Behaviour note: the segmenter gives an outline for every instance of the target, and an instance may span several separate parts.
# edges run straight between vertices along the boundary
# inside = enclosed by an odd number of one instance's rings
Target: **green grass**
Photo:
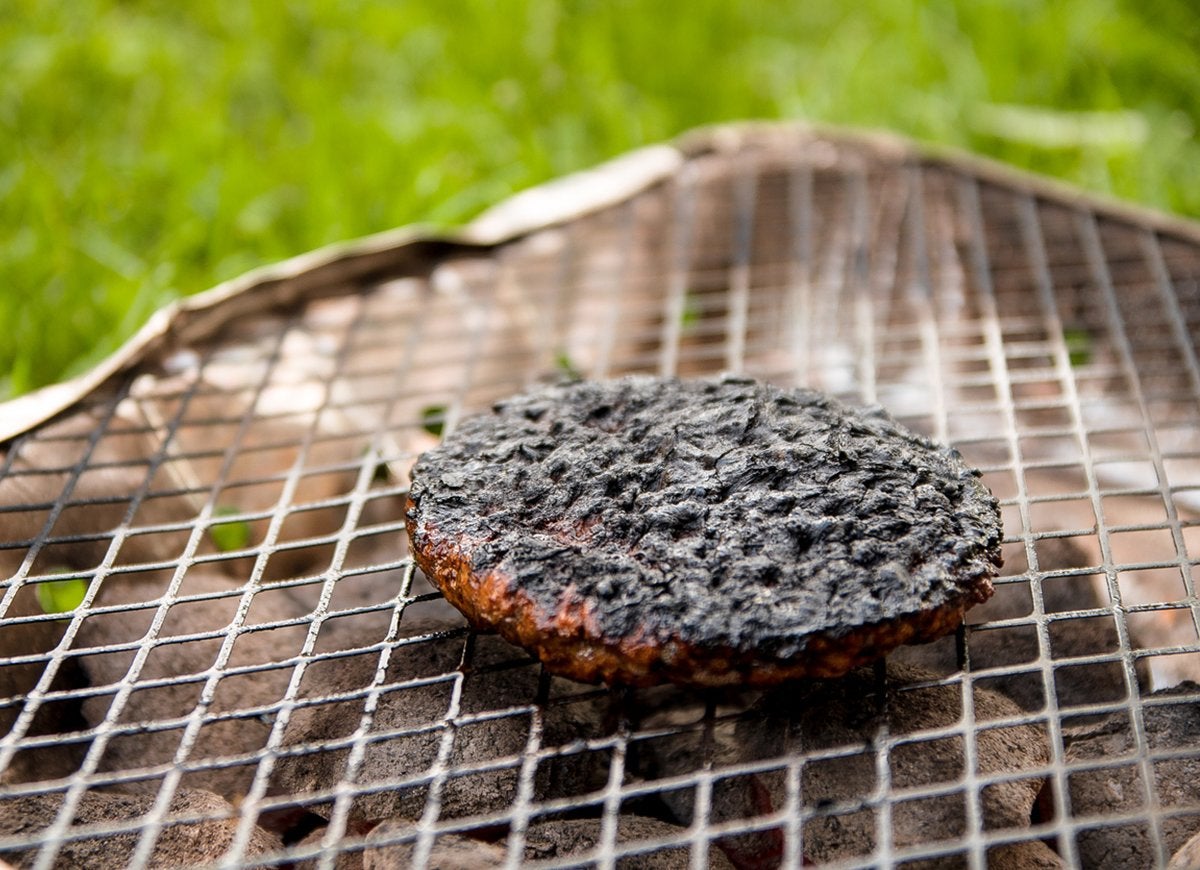
[[[1048,3],[984,0],[916,4],[871,0],[852,4],[653,0],[644,2],[455,0],[216,3],[0,0],[0,323],[0,395],[18,393],[79,371],[109,352],[166,300],[211,286],[255,266],[336,241],[412,222],[455,224],[520,188],[704,123],[745,118],[801,118],[881,127],[981,152],[1102,191],[1189,215],[1200,215],[1200,149],[1193,130],[1200,117],[1200,20],[1188,0],[1076,0]]]

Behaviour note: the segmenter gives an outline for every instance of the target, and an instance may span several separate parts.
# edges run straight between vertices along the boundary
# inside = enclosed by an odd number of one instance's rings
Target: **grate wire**
[[[1196,744],[1171,735],[1200,703],[1200,606],[1195,584],[1200,530],[1200,368],[1195,349],[1200,243],[1132,215],[962,164],[844,137],[763,131],[687,153],[671,173],[631,193],[496,243],[448,246],[371,271],[359,283],[229,322],[210,337],[168,345],[61,417],[11,441],[0,461],[0,732],[0,811],[45,799],[50,815],[32,834],[0,829],[0,848],[41,869],[62,866],[101,836],[130,867],[160,864],[180,833],[203,828],[222,849],[197,864],[339,868],[371,856],[432,868],[453,836],[504,866],[622,868],[661,854],[686,867],[825,862],[838,867],[989,866],[1000,851],[1046,841],[1066,866],[1090,866],[1098,844],[1125,835],[1148,865],[1165,866],[1185,832],[1200,829],[1200,796],[1179,778],[1200,767]],[[725,369],[886,407],[905,424],[959,448],[1001,500],[1007,569],[996,597],[953,636],[873,670],[871,700],[837,738],[801,718],[778,719],[770,693],[584,688],[546,674],[523,653],[470,630],[430,586],[408,555],[402,521],[411,462],[470,412],[559,372],[705,375]],[[73,578],[88,584],[81,603],[65,615],[38,611],[34,587]],[[1037,804],[1018,827],[997,825],[995,795],[1042,784]],[[1044,754],[998,765],[994,745],[1044,742]],[[223,550],[209,532],[225,523],[243,529],[247,540]],[[921,813],[945,813],[936,837],[911,832]],[[1126,797],[1098,805],[1086,784],[1108,781]],[[943,718],[904,719],[932,699],[948,699]],[[138,807],[115,816],[93,809],[116,795]],[[204,811],[186,802],[232,782]],[[945,761],[914,775],[913,757]],[[149,749],[132,763],[122,753],[140,741]],[[214,745],[226,727],[247,738]],[[1100,733],[1111,750],[1089,755]]]

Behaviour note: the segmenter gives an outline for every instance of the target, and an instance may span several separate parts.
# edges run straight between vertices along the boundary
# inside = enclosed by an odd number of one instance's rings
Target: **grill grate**
[[[0,853],[23,865],[217,863],[223,866],[434,866],[451,843],[508,866],[622,866],[759,867],[827,861],[836,866],[1031,866],[1034,859],[1086,866],[1128,855],[1129,866],[1163,865],[1200,825],[1200,667],[1200,603],[1196,591],[1200,498],[1200,232],[964,160],[928,157],[896,143],[787,127],[722,129],[637,155],[600,174],[519,197],[456,240],[387,239],[268,272],[185,311],[83,386],[78,401],[13,437],[0,465],[0,655]],[[763,693],[599,689],[549,677],[521,651],[469,631],[407,559],[402,512],[411,462],[463,416],[554,373],[702,375],[728,369],[887,407],[902,423],[958,447],[1003,502],[1006,568],[997,596],[951,639],[896,654],[838,698],[813,688],[808,710],[841,712],[833,731]]]

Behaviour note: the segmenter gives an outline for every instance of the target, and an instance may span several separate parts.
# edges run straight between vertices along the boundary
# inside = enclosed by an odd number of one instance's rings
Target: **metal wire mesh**
[[[448,245],[423,259],[404,258],[351,287],[228,323],[199,342],[180,339],[9,445],[0,468],[0,654],[0,854],[21,865],[436,866],[452,846],[506,866],[847,866],[1162,866],[1200,824],[1200,663],[1200,604],[1196,592],[1200,494],[1200,242],[1084,200],[978,174],[972,166],[845,138],[778,129],[693,151],[674,173],[628,197],[492,246]],[[906,425],[957,446],[1003,502],[1006,567],[996,600],[973,612],[956,637],[894,655],[891,664],[836,687],[806,687],[799,708],[773,693],[600,689],[549,677],[521,651],[470,631],[407,559],[402,513],[411,462],[463,416],[556,372],[603,378],[631,372],[700,375],[725,370],[820,388],[852,402],[881,403]]]

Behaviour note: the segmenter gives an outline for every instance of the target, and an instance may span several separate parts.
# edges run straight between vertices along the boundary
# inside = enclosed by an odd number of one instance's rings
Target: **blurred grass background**
[[[768,0],[446,0],[228,3],[0,0],[0,374],[0,398],[82,371],[117,346],[160,305],[260,265],[336,241],[416,221],[455,224],[518,189],[702,124],[744,118],[797,118],[880,127],[973,150],[1100,191],[1200,217],[1200,61],[1200,16],[1191,0],[965,0],[958,2],[775,3]]]

